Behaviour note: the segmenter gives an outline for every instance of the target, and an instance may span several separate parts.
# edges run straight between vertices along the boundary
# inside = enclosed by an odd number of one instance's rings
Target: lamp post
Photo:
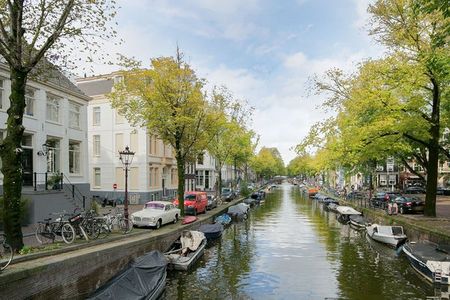
[[[122,163],[124,167],[125,173],[125,188],[124,209],[124,218],[127,220],[126,225],[128,228],[128,170],[130,165],[131,165],[135,152],[130,151],[130,150],[128,146],[126,146],[124,151],[119,151],[120,158],[119,156],[119,158]]]

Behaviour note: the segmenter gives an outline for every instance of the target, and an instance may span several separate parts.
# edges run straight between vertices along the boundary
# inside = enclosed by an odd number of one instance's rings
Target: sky
[[[109,45],[107,50],[111,53],[119,53],[142,61],[144,67],[149,67],[151,58],[162,56],[175,56],[177,45],[184,54],[185,59],[201,78],[206,79],[209,87],[225,85],[233,94],[235,98],[247,101],[254,109],[251,127],[260,137],[259,147],[277,147],[286,165],[296,154],[292,149],[304,138],[313,124],[325,118],[325,113],[318,108],[325,96],[308,94],[309,79],[315,75],[321,77],[326,70],[337,67],[349,71],[355,69],[356,64],[367,58],[380,56],[382,50],[367,33],[367,7],[371,0],[228,0],[224,1],[212,0],[119,0],[117,36],[124,40],[120,46]],[[93,76],[119,70],[116,66],[95,65]]]

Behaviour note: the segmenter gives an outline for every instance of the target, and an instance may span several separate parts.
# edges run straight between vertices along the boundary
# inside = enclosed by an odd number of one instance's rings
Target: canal
[[[188,272],[168,272],[167,285],[164,298],[169,299],[378,299],[423,299],[444,293],[426,282],[410,267],[405,257],[394,250],[368,240],[364,234],[338,222],[334,213],[324,211],[321,204],[304,197],[298,187],[285,183],[266,195],[265,203],[253,209],[248,219],[244,222],[234,223],[225,230],[221,239],[208,246],[202,259]]]

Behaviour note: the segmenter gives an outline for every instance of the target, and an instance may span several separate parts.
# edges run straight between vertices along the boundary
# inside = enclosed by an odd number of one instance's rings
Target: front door
[[[23,186],[33,186],[33,149],[23,148],[22,159],[22,170]]]

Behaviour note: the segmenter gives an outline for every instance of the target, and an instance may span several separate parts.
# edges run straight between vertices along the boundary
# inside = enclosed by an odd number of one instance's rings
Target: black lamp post
[[[124,217],[127,221],[128,219],[128,170],[130,165],[131,165],[135,152],[130,151],[128,146],[126,146],[124,151],[119,151],[120,158],[119,156],[119,158],[122,163],[124,167],[125,173],[125,190],[124,209]],[[126,223],[128,227],[128,221]]]

